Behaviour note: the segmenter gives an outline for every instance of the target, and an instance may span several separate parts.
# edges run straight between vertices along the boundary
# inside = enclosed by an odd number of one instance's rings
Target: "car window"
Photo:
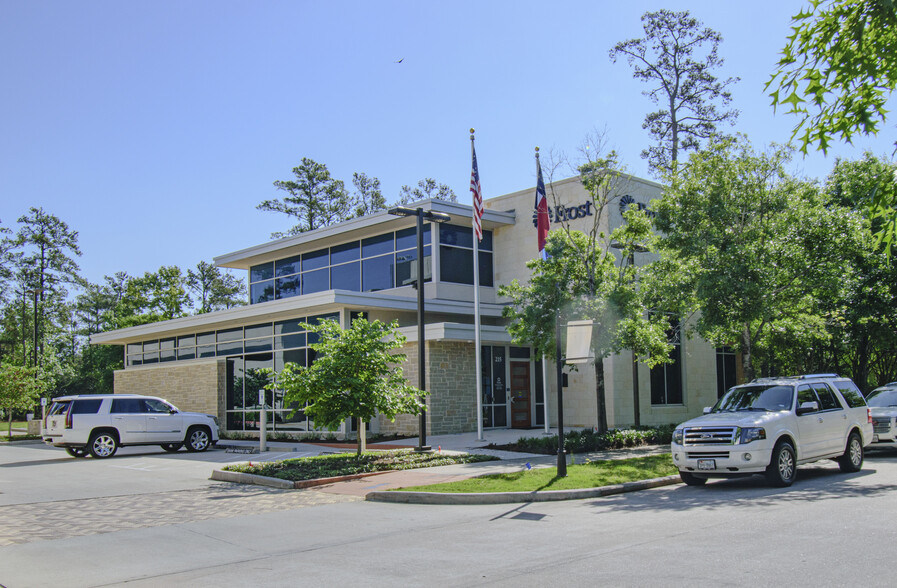
[[[873,391],[869,396],[867,400],[869,406],[876,407],[897,407],[897,389],[889,388],[880,388]]]
[[[846,380],[836,381],[835,386],[839,391],[847,404],[851,408],[856,408],[866,406],[866,402],[857,386],[852,381]]]
[[[102,400],[103,399],[80,399],[73,401],[72,410],[72,414],[96,414],[99,410]]]
[[[725,396],[719,400],[712,412],[760,411],[769,411],[790,410],[793,397],[793,387],[778,385],[754,385],[752,386],[741,386],[730,389]]]
[[[798,404],[797,402],[798,409],[804,402],[819,402],[815,392],[811,388],[809,385],[801,385],[798,389]]]
[[[820,382],[812,385],[820,401],[820,410],[843,410],[843,408],[838,401],[832,389],[826,384],[826,383]]]
[[[144,400],[146,407],[146,412],[151,413],[163,413],[167,414],[171,411],[172,407],[166,403],[156,399],[146,399]]]
[[[51,406],[48,412],[48,416],[58,415],[66,412],[71,402],[72,401],[55,401]]]
[[[144,412],[144,405],[141,398],[123,398],[121,399],[113,399],[111,409],[111,413],[140,413]]]

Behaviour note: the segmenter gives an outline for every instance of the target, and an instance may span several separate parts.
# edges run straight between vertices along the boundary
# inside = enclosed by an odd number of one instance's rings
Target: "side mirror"
[[[703,414],[708,414],[712,411],[712,407],[704,407],[703,410]]]
[[[815,412],[819,410],[817,402],[813,401],[803,402],[797,410],[797,413],[799,416],[805,414]]]

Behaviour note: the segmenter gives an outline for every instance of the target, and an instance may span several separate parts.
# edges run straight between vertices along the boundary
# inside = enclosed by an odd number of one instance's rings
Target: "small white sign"
[[[47,398],[43,397],[40,400],[40,404],[43,408],[44,407],[47,405]]]
[[[580,321],[571,321],[567,323],[567,332],[566,363],[571,364],[587,363],[595,360],[590,350],[593,321],[589,320],[582,320]]]

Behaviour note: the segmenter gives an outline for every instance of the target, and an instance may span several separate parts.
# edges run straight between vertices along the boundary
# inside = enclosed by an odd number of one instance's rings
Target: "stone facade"
[[[217,415],[223,422],[224,412],[224,394],[218,391],[224,389],[226,373],[224,360],[212,360],[186,363],[173,363],[169,365],[155,365],[116,371],[114,375],[114,389],[116,394],[137,394],[155,396],[165,399],[184,411]]]

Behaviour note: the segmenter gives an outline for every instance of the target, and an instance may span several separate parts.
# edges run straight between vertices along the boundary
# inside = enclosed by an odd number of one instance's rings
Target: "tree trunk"
[[[596,358],[594,365],[596,384],[597,413],[598,423],[598,433],[604,433],[608,430],[608,426],[606,410],[605,383],[605,376],[604,371],[603,358]]]
[[[366,424],[363,419],[359,418],[358,420],[357,433],[357,456],[360,457],[362,453],[366,451]]]
[[[746,326],[742,333],[742,359],[745,382],[749,382],[755,378],[755,374],[752,359],[752,345],[750,332],[748,327]]]

